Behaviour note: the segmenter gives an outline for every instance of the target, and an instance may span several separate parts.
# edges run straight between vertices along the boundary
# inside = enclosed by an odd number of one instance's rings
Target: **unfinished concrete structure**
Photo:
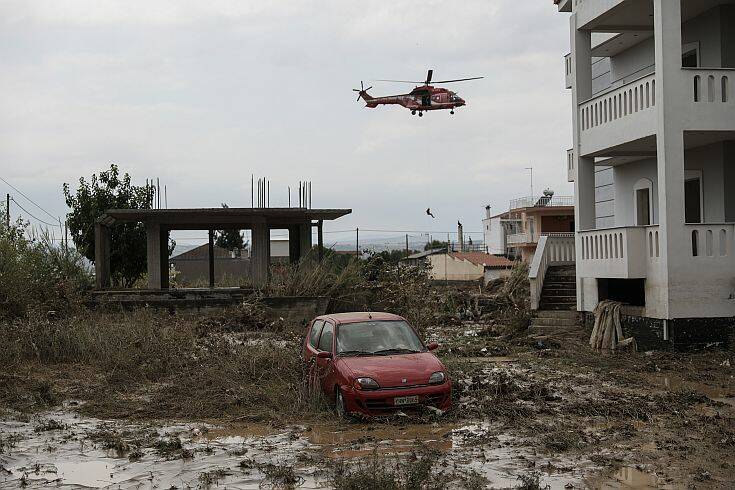
[[[270,229],[287,229],[289,234],[289,254],[291,262],[297,262],[312,249],[312,227],[317,228],[320,259],[323,248],[322,230],[324,221],[333,220],[351,213],[351,209],[266,208],[221,208],[201,209],[109,209],[97,221],[95,229],[95,265],[97,290],[110,288],[110,228],[120,223],[145,223],[147,235],[147,265],[149,290],[168,289],[168,244],[170,230],[209,230],[209,271],[210,287],[214,287],[214,229],[250,229],[252,234],[251,272],[253,285],[262,285],[267,281],[270,255]]]

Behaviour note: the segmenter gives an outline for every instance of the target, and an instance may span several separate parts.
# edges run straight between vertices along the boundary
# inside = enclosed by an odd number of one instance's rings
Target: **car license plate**
[[[407,396],[405,397],[398,397],[394,398],[394,405],[397,406],[416,404],[420,401],[418,396]]]

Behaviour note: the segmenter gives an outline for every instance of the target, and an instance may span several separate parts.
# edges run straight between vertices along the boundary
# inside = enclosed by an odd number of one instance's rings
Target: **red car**
[[[451,383],[443,365],[432,352],[439,346],[434,342],[425,346],[415,331],[404,318],[393,314],[360,312],[322,315],[311,322],[305,339],[304,358],[309,368],[309,382],[312,387],[320,386],[327,399],[333,401],[340,417],[349,418],[351,414],[361,414],[371,416],[386,414],[400,409],[430,406],[446,411],[451,405]]]

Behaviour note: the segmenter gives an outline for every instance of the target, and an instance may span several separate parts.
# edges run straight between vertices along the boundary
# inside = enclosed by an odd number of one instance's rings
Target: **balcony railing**
[[[506,241],[508,246],[512,246],[524,244],[529,243],[533,243],[531,235],[528,233],[517,233],[515,234],[511,234],[506,237]]]
[[[581,254],[581,262],[578,268],[579,277],[594,277],[630,279],[639,278],[645,278],[647,274],[646,227],[622,227],[579,232],[579,245],[582,249]]]
[[[696,69],[684,68],[687,77],[689,77],[691,90],[690,97],[693,102],[697,102],[721,104],[731,104],[735,103],[735,70],[731,69]]]
[[[619,88],[600,95],[580,105],[580,127],[583,132],[612,123],[621,119],[626,119],[642,111],[652,110],[656,104],[656,82],[654,73],[638,79]]]
[[[574,206],[574,196],[554,196],[550,197],[544,196],[538,197],[528,196],[512,200],[511,200],[509,206],[510,210],[525,208],[540,207],[555,207]]]
[[[711,262],[720,262],[729,266],[729,268],[735,269],[735,251],[733,247],[735,235],[735,224],[731,223],[725,223],[723,224],[714,224],[686,225],[687,232],[691,245],[691,257],[699,260]]]

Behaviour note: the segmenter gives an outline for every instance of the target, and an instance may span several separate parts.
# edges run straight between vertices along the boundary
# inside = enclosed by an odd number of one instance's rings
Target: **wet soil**
[[[514,488],[530,482],[541,488],[730,488],[735,480],[735,389],[732,353],[718,350],[687,354],[655,352],[606,355],[591,351],[586,344],[587,333],[581,330],[550,337],[504,337],[492,323],[470,323],[432,328],[428,336],[442,345],[438,353],[449,369],[454,384],[455,408],[446,414],[407,414],[367,423],[348,424],[335,421],[327,411],[290,420],[177,419],[130,417],[146,400],[145,390],[116,398],[113,403],[125,403],[118,416],[110,417],[109,401],[99,413],[93,390],[104,382],[100,375],[83,369],[30,368],[23,374],[52,380],[57,405],[45,410],[4,410],[0,419],[0,487],[131,488],[323,488],[331,485],[334,465],[340,461],[412,461],[417,453],[432,453],[434,471],[448,475],[447,486],[461,488]],[[166,386],[150,386],[147,391],[156,392]]]

